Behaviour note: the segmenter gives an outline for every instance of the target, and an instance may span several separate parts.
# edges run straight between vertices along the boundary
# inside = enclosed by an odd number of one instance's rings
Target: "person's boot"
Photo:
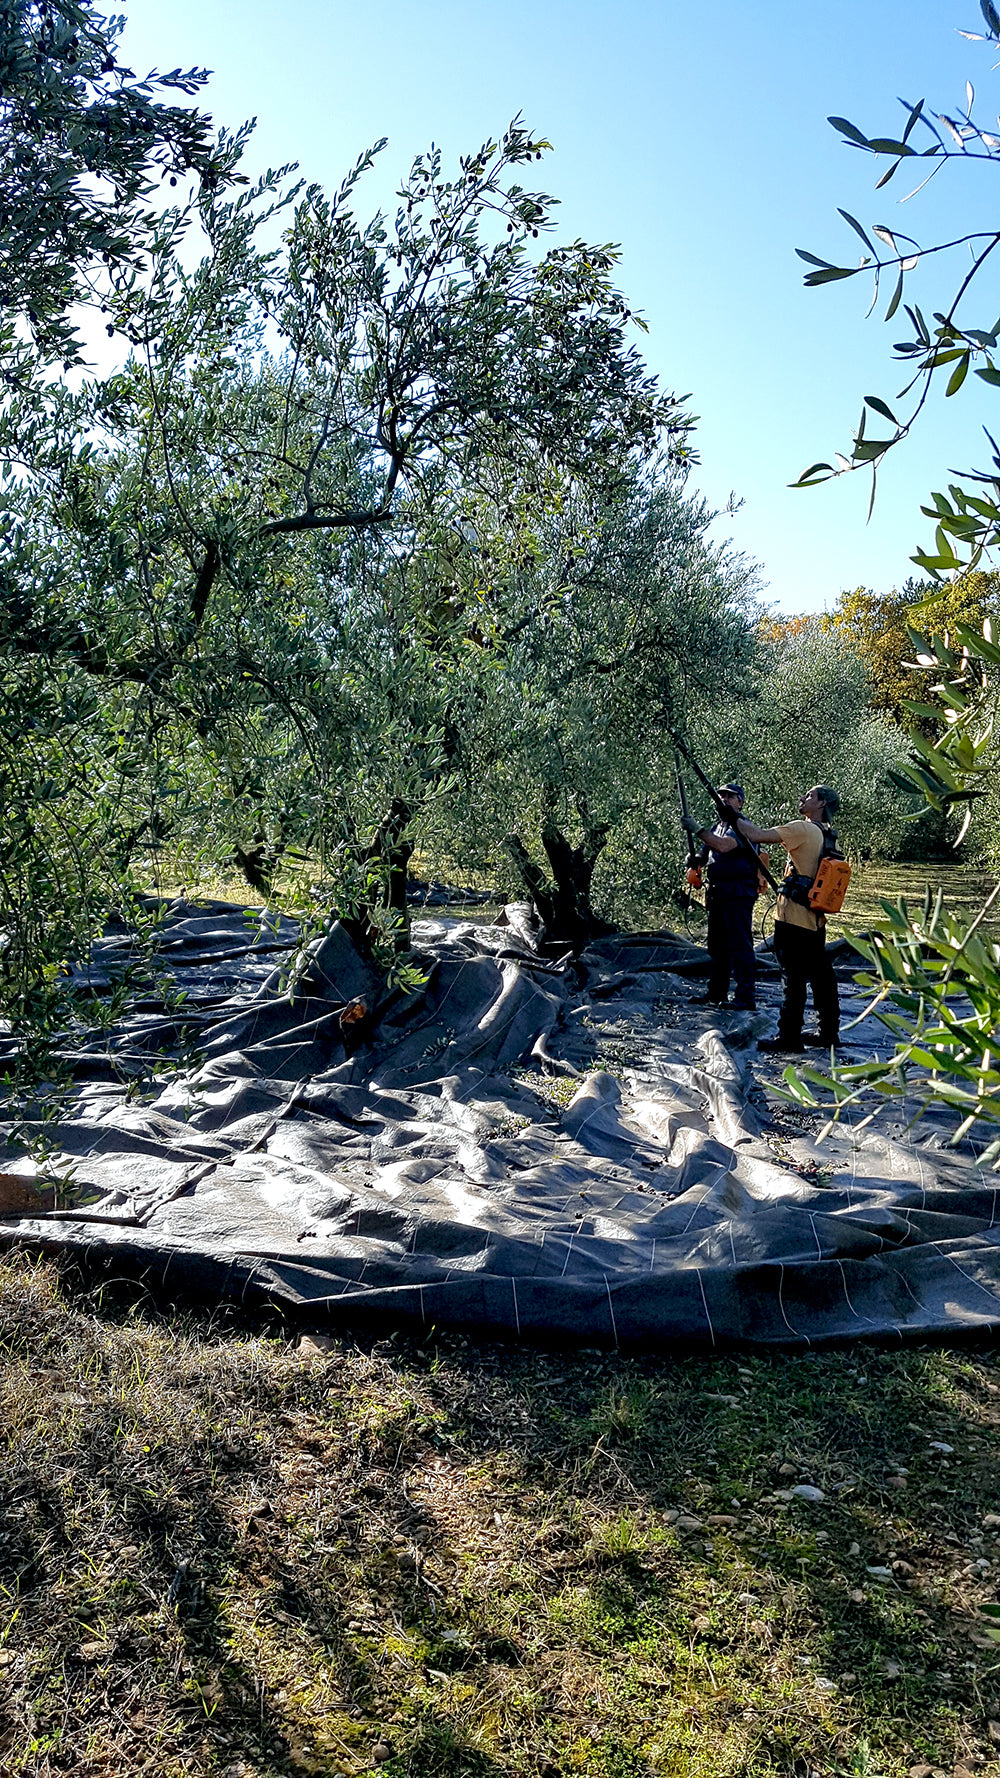
[[[724,1007],[728,1005],[728,995],[719,996],[710,992],[705,992],[691,997],[689,1004],[694,1005],[713,1005],[719,1007]]]
[[[779,1033],[776,1037],[759,1039],[757,1043],[757,1048],[759,1052],[770,1054],[799,1054],[804,1053],[805,1045],[801,1040],[796,1041],[785,1037]]]
[[[825,1051],[828,1057],[833,1050],[836,1062],[841,1065],[849,1064],[857,1060],[856,1054],[849,1052],[839,1035],[832,1040],[817,1034],[810,1033],[803,1036],[803,1042],[806,1047],[817,1050]]]

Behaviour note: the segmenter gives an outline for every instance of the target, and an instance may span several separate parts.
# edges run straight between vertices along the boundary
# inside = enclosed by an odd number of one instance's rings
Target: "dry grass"
[[[855,1351],[810,1358],[642,1360],[393,1338],[368,1349],[339,1341],[310,1357],[281,1331],[157,1306],[124,1286],[95,1289],[18,1255],[0,1264],[0,1769],[5,1774],[240,1778],[381,1770],[389,1778],[503,1778],[507,1775],[696,1778],[840,1773],[894,1778],[914,1767],[995,1772],[990,1723],[1000,1721],[1000,1648],[984,1639],[978,1604],[996,1597],[1000,1372],[993,1353]],[[823,1489],[821,1504],[780,1497],[802,1481]]]

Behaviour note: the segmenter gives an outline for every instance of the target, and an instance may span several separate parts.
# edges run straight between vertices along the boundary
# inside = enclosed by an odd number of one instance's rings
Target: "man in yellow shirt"
[[[802,795],[799,806],[801,819],[762,829],[741,818],[737,824],[740,832],[755,845],[778,841],[788,853],[789,860],[777,904],[774,933],[774,951],[782,973],[784,990],[776,1038],[758,1041],[759,1051],[800,1053],[804,1048],[803,1027],[807,988],[811,990],[819,1027],[818,1038],[806,1040],[828,1049],[839,1041],[839,992],[833,969],[826,954],[825,917],[808,906],[808,890],[823,855],[825,835],[839,808],[839,795],[827,786],[815,786]]]

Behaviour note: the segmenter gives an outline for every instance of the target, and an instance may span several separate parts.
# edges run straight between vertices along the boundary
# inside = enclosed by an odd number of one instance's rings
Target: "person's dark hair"
[[[826,816],[830,820],[838,814],[840,807],[840,798],[838,793],[828,786],[816,785],[816,793],[823,802]]]

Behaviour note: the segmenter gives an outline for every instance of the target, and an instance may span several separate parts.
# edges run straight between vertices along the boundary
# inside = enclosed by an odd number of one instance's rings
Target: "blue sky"
[[[487,7],[442,0],[386,0],[366,8],[333,0],[238,0],[127,0],[125,51],[136,72],[201,64],[214,70],[205,103],[222,124],[258,117],[249,170],[297,159],[306,177],[333,185],[368,143],[385,134],[390,142],[358,208],[389,205],[400,172],[432,139],[453,156],[477,146],[519,111],[555,148],[537,170],[538,183],[561,199],[557,231],[622,245],[620,284],[651,327],[641,349],[666,386],[691,395],[702,462],[693,478],[713,504],[724,508],[732,492],[744,504],[717,529],[760,563],[767,600],[791,612],[829,607],[844,587],[901,585],[914,547],[931,539],[920,501],[953,471],[982,460],[980,426],[1000,424],[1000,405],[975,378],[952,401],[937,400],[919,431],[885,466],[874,518],[866,525],[868,485],[859,474],[805,493],[786,487],[806,465],[848,445],[864,393],[893,399],[904,381],[887,348],[905,329],[865,315],[868,293],[861,280],[805,292],[795,247],[852,264],[854,239],[836,214],[837,205],[930,243],[988,216],[989,168],[945,169],[925,194],[901,208],[902,174],[883,193],[872,190],[883,164],[845,148],[825,118],[843,114],[873,135],[899,128],[898,96],[955,112],[971,77],[986,128],[1000,107],[1000,81],[987,46],[967,43],[956,34],[979,23],[977,0],[841,0],[840,5],[804,7],[779,0],[719,0],[712,7],[670,0],[510,0]],[[958,278],[917,274],[912,293],[927,313],[940,306]],[[996,286],[974,303],[966,319],[989,326],[1000,311]]]

